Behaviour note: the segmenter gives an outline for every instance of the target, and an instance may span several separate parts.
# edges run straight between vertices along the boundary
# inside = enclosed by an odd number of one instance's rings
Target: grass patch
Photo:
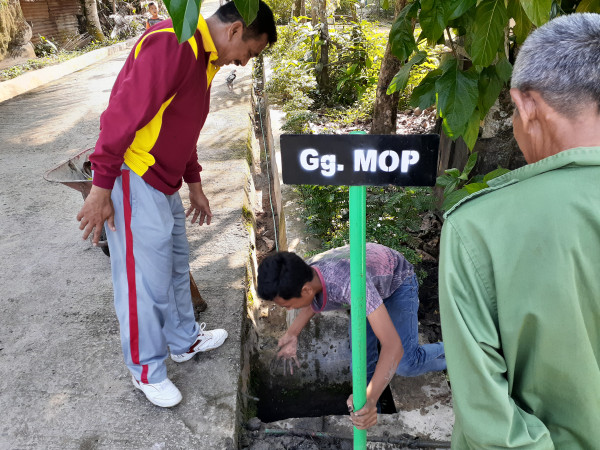
[[[93,42],[81,49],[73,51],[60,50],[56,53],[42,57],[28,60],[25,63],[17,65],[11,67],[0,71],[0,82],[9,80],[17,77],[29,71],[35,70],[61,63],[89,52],[97,49],[115,44],[122,41],[115,39],[108,39],[102,42]]]

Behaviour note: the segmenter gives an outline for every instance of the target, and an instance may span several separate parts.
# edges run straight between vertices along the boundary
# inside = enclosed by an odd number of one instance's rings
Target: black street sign
[[[350,135],[282,135],[280,140],[283,183],[289,184],[368,186],[373,185],[421,186],[435,186],[438,153],[439,135],[378,135],[352,134]]]

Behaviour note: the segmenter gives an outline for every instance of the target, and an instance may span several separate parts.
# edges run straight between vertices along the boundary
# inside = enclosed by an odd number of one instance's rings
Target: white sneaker
[[[182,399],[182,395],[176,386],[167,378],[160,383],[150,384],[146,384],[138,381],[132,376],[133,385],[144,393],[149,401],[154,404],[161,407],[171,407],[177,405]]]
[[[184,362],[189,360],[196,354],[200,352],[204,352],[221,346],[228,336],[227,330],[222,329],[218,329],[207,331],[205,331],[206,323],[200,323],[200,329],[197,340],[190,348],[188,352],[179,355],[171,354],[171,359],[176,362]]]

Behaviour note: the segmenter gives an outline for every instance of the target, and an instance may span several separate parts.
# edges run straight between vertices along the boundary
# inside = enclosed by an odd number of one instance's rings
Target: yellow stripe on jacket
[[[126,151],[124,157],[124,161],[135,173],[141,177],[155,162],[155,158],[150,153],[158,138],[162,124],[162,117],[164,112],[174,98],[176,94],[164,102],[158,112],[147,125],[137,131],[134,139],[132,143]]]
[[[162,124],[162,117],[166,109],[174,98],[176,94],[161,105],[161,107],[155,116],[144,127],[137,131],[134,140],[126,151],[124,157],[124,161],[132,171],[141,177],[145,174],[149,167],[155,163],[155,157],[150,153],[158,139]],[[134,57],[137,58],[144,42],[149,36],[156,33],[167,32],[175,34],[174,28],[167,28],[153,31],[145,35],[140,41],[136,47]],[[191,47],[197,60],[198,55],[198,46],[195,38],[191,37],[187,42]]]
[[[126,151],[124,157],[124,162],[140,177],[144,175],[148,169],[155,163],[155,159],[151,152],[159,136],[162,124],[162,118],[166,109],[177,94],[175,94],[161,105],[161,107],[157,113],[144,127],[137,131],[134,140]],[[198,25],[198,29],[202,36],[204,51],[209,53],[209,59],[206,70],[207,80],[207,89],[209,88],[215,75],[220,68],[213,63],[218,57],[217,51],[205,21],[200,15]],[[166,28],[152,31],[146,34],[136,46],[134,56],[136,60],[145,40],[150,36],[156,33],[167,32],[175,34],[174,28]],[[196,59],[198,59],[198,43],[193,35],[187,42],[190,46]]]

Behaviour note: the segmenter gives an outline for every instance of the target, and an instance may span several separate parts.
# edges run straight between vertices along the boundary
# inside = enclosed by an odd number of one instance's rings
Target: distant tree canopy
[[[426,40],[430,43],[445,43],[448,49],[440,67],[430,72],[414,90],[410,104],[424,108],[436,104],[439,117],[443,118],[443,129],[453,140],[461,136],[471,150],[477,139],[480,123],[497,99],[503,87],[511,77],[514,48],[523,42],[531,31],[557,16],[574,12],[600,11],[600,0],[535,0],[416,0],[405,7],[395,21],[390,34],[391,51],[400,61],[407,61],[388,87],[388,93],[404,89],[411,67],[421,64],[425,56],[416,48],[419,41]],[[413,32],[415,22],[420,25],[421,32],[416,40]]]

